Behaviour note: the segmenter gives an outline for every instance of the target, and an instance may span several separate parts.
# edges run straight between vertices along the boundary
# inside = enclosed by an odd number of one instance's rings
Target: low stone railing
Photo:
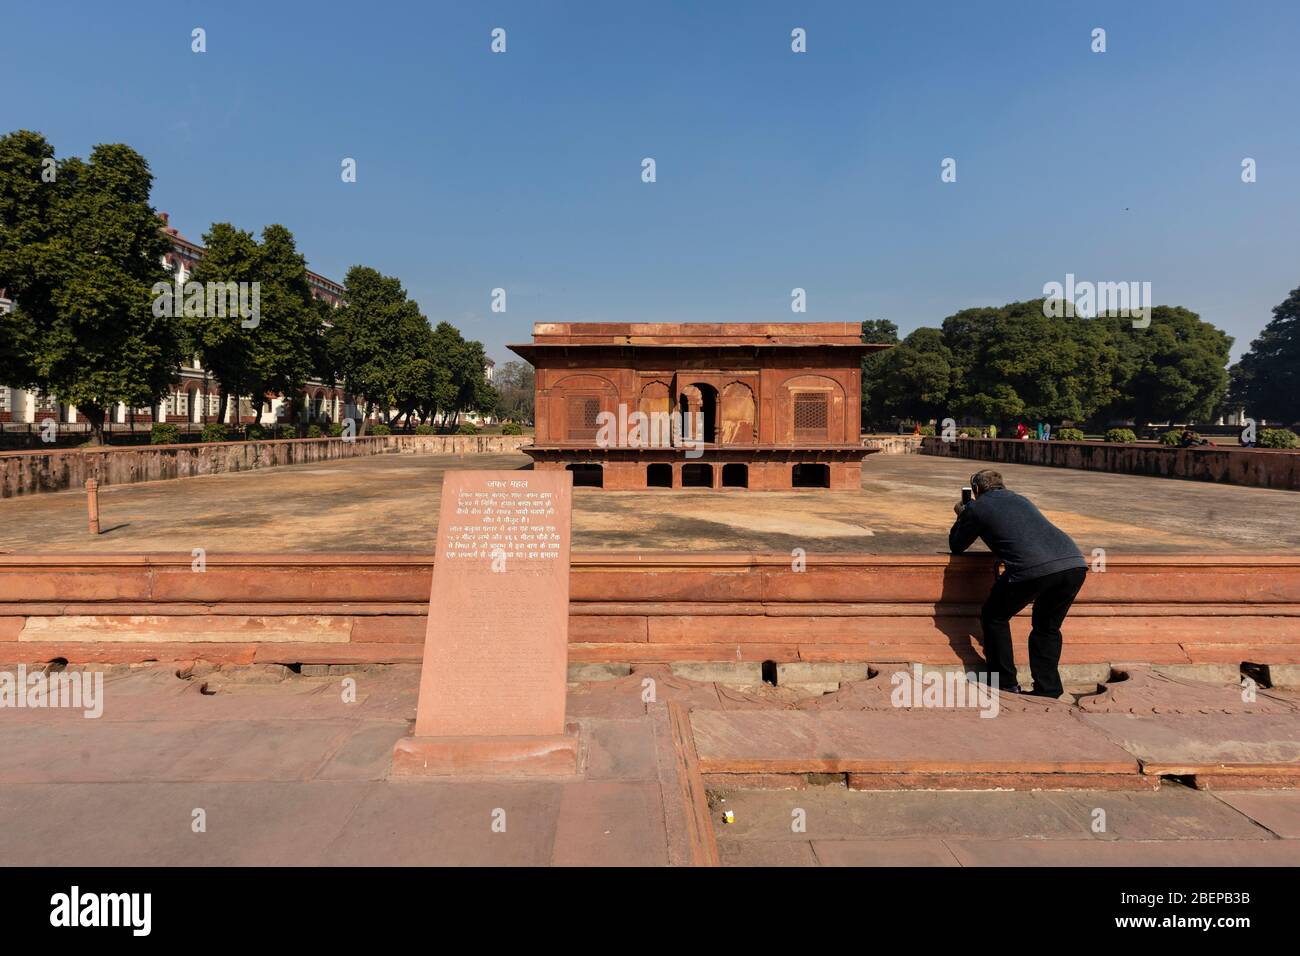
[[[945,441],[937,437],[924,437],[922,441],[922,454],[974,459],[995,462],[1059,467],[1127,474],[1209,481],[1275,489],[1300,490],[1300,451],[1226,446],[1181,448],[1154,444],[967,438]]]
[[[533,441],[530,435],[419,435],[397,434],[384,436],[368,436],[347,440],[341,438],[291,439],[6,452],[0,455],[0,498],[80,488],[88,478],[97,478],[101,486],[219,474],[388,453],[443,454],[508,454]]]
[[[56,660],[118,662],[200,660],[240,663],[360,663],[418,661],[422,655],[433,560],[428,554],[209,554],[201,572],[186,553],[131,555],[0,555],[0,663]],[[989,556],[808,555],[802,572],[784,555],[585,552],[572,556],[569,637],[572,662],[728,661],[969,663],[975,659],[978,610],[994,578]],[[1300,555],[1109,555],[1105,571],[1092,571],[1066,623],[1064,663],[1221,664],[1233,672],[1244,662],[1278,665],[1300,664]],[[1027,610],[1012,623],[1022,661],[1030,622]]]
[[[877,449],[880,453],[889,454],[907,454],[919,452],[921,447],[921,437],[912,434],[898,435],[862,434],[861,438],[862,446]]]

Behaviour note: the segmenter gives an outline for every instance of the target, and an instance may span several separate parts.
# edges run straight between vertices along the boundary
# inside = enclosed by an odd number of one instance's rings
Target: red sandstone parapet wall
[[[395,554],[208,554],[205,572],[193,571],[190,555],[0,555],[0,662],[194,660],[241,663],[354,663],[420,660],[432,570],[432,556]],[[708,661],[913,661],[945,663],[972,662],[978,608],[992,580],[992,562],[985,556],[808,555],[806,571],[795,571],[788,555],[580,553],[572,557],[569,660],[579,662]],[[1066,625],[1065,663],[1300,663],[1300,556],[1109,556],[1106,572],[1091,574]],[[1030,621],[1026,613],[1012,627],[1022,658]]]
[[[1127,474],[1209,481],[1286,490],[1300,490],[1300,451],[1222,447],[1175,448],[1160,445],[1003,439],[959,438],[949,442],[929,436],[922,439],[922,454],[974,459],[986,461],[1071,468]]]
[[[513,452],[532,441],[531,436],[485,435],[390,435],[359,437],[351,441],[335,438],[274,440],[8,452],[0,455],[0,498],[80,488],[88,478],[97,477],[102,486],[218,474],[389,453],[444,454]]]

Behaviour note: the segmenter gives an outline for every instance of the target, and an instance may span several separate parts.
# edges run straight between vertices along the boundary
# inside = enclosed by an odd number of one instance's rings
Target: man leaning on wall
[[[1065,694],[1058,671],[1063,641],[1061,626],[1085,580],[1087,564],[1078,546],[1067,534],[1050,522],[1028,498],[1006,489],[1001,473],[987,468],[970,476],[971,501],[954,505],[957,518],[949,534],[949,547],[953,554],[965,552],[978,537],[1004,566],[980,612],[985,660],[989,673],[997,675],[998,687],[1005,691],[1057,698]],[[1034,690],[1025,692],[1018,684],[1010,628],[1011,619],[1032,602],[1033,608],[1028,650]]]

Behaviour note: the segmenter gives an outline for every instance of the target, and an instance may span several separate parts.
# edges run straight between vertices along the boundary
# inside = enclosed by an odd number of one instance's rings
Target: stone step
[[[1115,779],[1140,775],[1139,761],[1096,728],[1086,725],[1068,711],[1035,713],[1003,711],[994,719],[982,719],[977,711],[694,711],[690,718],[703,774],[777,774],[846,773],[862,782],[864,775],[1002,775],[1009,787],[1025,784],[1024,775],[1085,775],[1089,787],[1132,786],[1132,782]]]

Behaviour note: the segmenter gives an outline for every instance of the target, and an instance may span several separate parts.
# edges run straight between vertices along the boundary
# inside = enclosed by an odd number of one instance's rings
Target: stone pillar
[[[100,535],[100,529],[99,510],[97,493],[99,484],[96,478],[90,478],[85,481],[85,486],[87,497],[89,524],[89,533],[93,535]]]

